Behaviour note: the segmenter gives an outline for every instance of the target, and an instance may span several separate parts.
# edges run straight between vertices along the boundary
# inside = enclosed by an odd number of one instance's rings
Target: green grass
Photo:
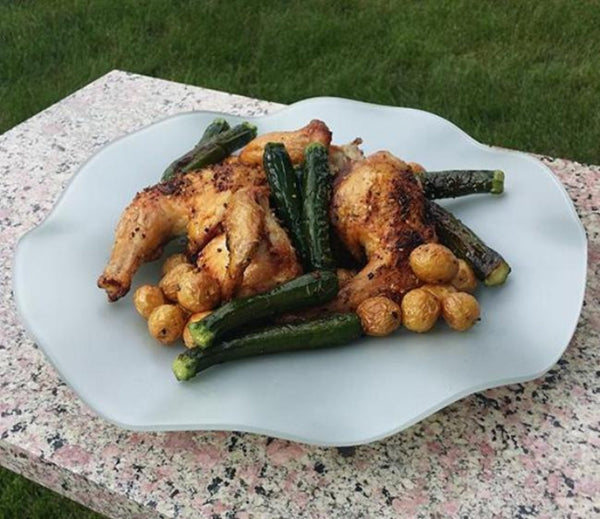
[[[315,95],[332,95],[429,110],[446,117],[483,142],[600,164],[600,5],[597,0],[419,0],[407,1],[363,0],[267,2],[231,1],[89,1],[74,0],[16,1],[0,0],[0,133],[112,69],[121,69],[287,103]],[[16,478],[2,494],[0,517],[10,516],[6,503],[51,503],[50,495]],[[49,512],[44,517],[67,517]]]
[[[0,468],[0,518],[5,519],[102,519],[104,517],[76,503],[60,496],[36,484],[5,469]]]
[[[117,68],[287,103],[309,96],[336,95],[374,102],[423,108],[450,119],[482,142],[600,163],[600,6],[596,0],[488,1],[481,0],[349,1],[266,2],[228,1],[149,1],[141,8],[139,2],[61,0],[0,2],[0,131],[10,127],[113,68]]]

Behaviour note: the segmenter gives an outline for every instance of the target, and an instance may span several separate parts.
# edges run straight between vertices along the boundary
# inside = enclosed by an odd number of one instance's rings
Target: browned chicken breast
[[[425,242],[436,241],[434,227],[426,220],[425,201],[422,189],[408,165],[388,152],[381,151],[364,159],[355,161],[349,169],[336,176],[330,214],[333,226],[341,240],[358,261],[366,259],[366,266],[341,289],[336,300],[327,307],[335,311],[354,310],[363,300],[375,296],[382,295],[399,302],[405,293],[420,284],[408,265],[408,257],[413,248]]]

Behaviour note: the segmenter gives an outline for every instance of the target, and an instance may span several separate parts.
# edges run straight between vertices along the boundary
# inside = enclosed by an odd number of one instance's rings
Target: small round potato
[[[428,243],[415,248],[411,253],[409,259],[410,266],[417,277],[427,283],[438,284],[449,283],[454,277],[458,270],[458,261],[452,252],[443,245],[435,243]]]
[[[188,327],[191,323],[197,322],[203,319],[211,313],[211,311],[204,311],[206,312],[201,312],[193,314],[190,316],[185,326],[183,332],[183,342],[187,348],[192,348],[196,347]]]
[[[177,292],[179,289],[179,282],[183,275],[189,272],[192,272],[194,268],[190,263],[182,263],[172,268],[160,281],[159,285],[167,299],[176,302],[177,300]]]
[[[201,312],[213,309],[220,301],[221,297],[221,289],[219,283],[208,273],[201,271],[190,271],[182,275],[179,279],[179,289],[177,292],[177,300],[181,306],[193,313]]]
[[[177,340],[182,334],[185,323],[185,317],[181,308],[176,305],[169,304],[165,304],[155,308],[150,315],[148,321],[148,327],[150,334],[162,344],[170,344]]]
[[[480,310],[479,305],[474,296],[465,292],[459,292],[449,295],[442,301],[442,314],[444,319],[451,328],[458,331],[464,331],[470,328],[478,319],[480,315]]]
[[[175,267],[181,264],[189,263],[186,256],[181,253],[177,253],[179,254],[174,254],[168,257],[165,261],[162,266],[162,275],[165,275]]]
[[[378,336],[385,336],[390,334],[396,330],[401,324],[401,309],[398,304],[386,297],[382,296],[376,296],[364,300],[358,307],[356,311],[361,321],[363,329],[367,335]]]
[[[431,293],[421,288],[417,288],[412,290],[405,295],[401,303],[402,315],[402,321],[405,327],[409,330],[420,333],[427,332],[434,326],[440,314],[441,308],[440,300]]]
[[[353,271],[348,269],[338,268],[336,272],[338,279],[339,286],[340,288],[346,285],[356,274],[357,273]]]
[[[427,291],[433,295],[441,302],[448,294],[453,293],[457,291],[455,287],[451,285],[433,284],[424,284],[421,288]]]
[[[148,285],[141,285],[135,292],[133,298],[134,306],[139,314],[146,319],[148,319],[153,310],[157,307],[164,304],[165,300],[163,292],[158,286]]]
[[[459,258],[458,263],[458,269],[457,273],[450,283],[458,290],[471,293],[476,290],[478,283],[477,279],[470,265],[464,260]]]

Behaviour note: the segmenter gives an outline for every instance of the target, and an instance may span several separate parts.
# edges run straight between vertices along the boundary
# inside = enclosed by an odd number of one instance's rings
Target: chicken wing
[[[263,292],[294,278],[303,272],[297,259],[295,251],[288,236],[265,204],[267,200],[262,200],[262,204],[264,212],[263,235],[242,275],[241,282],[232,287],[229,280],[228,270],[230,265],[230,254],[225,233],[218,235],[209,242],[198,256],[197,264],[200,269],[204,270],[220,283],[221,287],[227,286],[231,297],[247,296]]]
[[[237,288],[242,282],[244,273],[263,238],[265,211],[259,202],[261,195],[263,200],[267,200],[268,192],[267,188],[245,188],[239,190],[232,195],[224,219],[224,225],[227,249],[229,253],[226,278],[222,284],[222,292],[225,299],[230,299]]]
[[[240,160],[247,164],[258,165],[262,165],[264,148],[267,143],[272,142],[276,142],[283,143],[294,165],[303,162],[304,150],[310,143],[318,142],[328,147],[331,141],[331,132],[325,123],[319,120],[312,120],[309,124],[296,131],[278,132],[272,132],[261,135],[249,143],[240,153]]]
[[[413,248],[423,243],[436,240],[434,228],[427,220],[424,196],[421,187],[408,165],[388,152],[381,151],[355,162],[345,171],[341,171],[335,179],[330,214],[332,224],[344,244],[357,260],[367,260],[366,266],[348,283],[342,287],[336,299],[328,307],[334,311],[353,310],[364,300],[375,295],[384,295],[399,302],[405,293],[420,284],[408,265],[408,257]]]

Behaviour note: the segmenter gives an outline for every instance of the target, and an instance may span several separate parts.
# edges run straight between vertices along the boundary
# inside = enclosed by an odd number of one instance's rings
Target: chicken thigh
[[[337,298],[327,307],[331,310],[338,311],[354,310],[365,299],[382,294],[400,303],[404,293],[421,284],[408,265],[408,256],[415,247],[426,242],[436,241],[434,227],[427,219],[422,188],[408,165],[388,152],[381,151],[373,154],[363,160],[358,160],[335,178],[330,213],[332,224],[340,239],[357,260],[362,261],[366,258],[366,266],[340,290]]]

